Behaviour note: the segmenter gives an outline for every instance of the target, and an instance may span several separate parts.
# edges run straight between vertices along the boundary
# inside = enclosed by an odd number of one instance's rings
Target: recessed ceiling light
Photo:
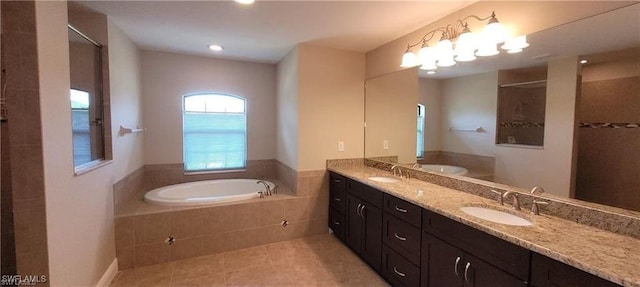
[[[235,2],[242,4],[247,5],[251,4],[255,2],[255,0],[235,0]]]
[[[434,74],[437,72],[435,71],[428,71],[427,74],[431,74],[429,75]]]
[[[580,61],[581,64],[585,64],[589,62],[585,59],[584,59]]]
[[[218,52],[223,50],[223,47],[219,45],[213,44],[211,45],[209,45],[208,48],[213,51]]]

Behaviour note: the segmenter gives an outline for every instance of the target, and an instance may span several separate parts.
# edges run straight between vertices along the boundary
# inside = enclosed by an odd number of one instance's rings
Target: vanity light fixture
[[[415,44],[408,44],[405,52],[402,58],[401,67],[414,67],[420,65],[420,69],[431,71],[435,70],[439,67],[449,67],[454,65],[458,62],[467,62],[477,60],[476,56],[483,57],[496,55],[501,52],[497,49],[498,44],[503,43],[501,48],[509,53],[518,53],[528,46],[526,35],[521,35],[516,37],[510,38],[506,28],[500,23],[496,17],[495,12],[488,16],[483,18],[473,15],[468,16],[461,19],[452,24],[437,28],[428,32]],[[478,33],[473,33],[470,29],[467,21],[471,19],[475,19],[479,21],[488,21],[483,30]],[[440,40],[433,46],[429,46],[428,42],[433,39],[436,35],[440,35]],[[419,45],[420,48],[416,54],[411,50]]]
[[[246,5],[252,4],[256,1],[254,0],[235,0],[235,2]]]
[[[214,44],[212,44],[208,46],[209,49],[215,52],[219,52],[223,50],[224,48],[220,45]]]
[[[584,59],[580,61],[580,64],[586,64],[589,62],[585,59]]]

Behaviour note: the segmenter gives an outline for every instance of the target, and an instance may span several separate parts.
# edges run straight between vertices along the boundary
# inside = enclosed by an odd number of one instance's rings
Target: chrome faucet
[[[530,192],[531,194],[535,194],[537,192],[540,194],[544,193],[545,191],[544,189],[538,186],[534,186]]]
[[[402,178],[402,172],[399,166],[395,165],[392,165],[391,167],[391,171],[392,171],[394,176],[400,176],[398,177]]]
[[[491,193],[492,192],[498,195],[497,196],[496,200],[500,205],[504,205],[504,199],[503,201],[504,192],[491,189]]]
[[[513,191],[505,191],[502,197],[505,198],[506,198],[510,195],[512,196],[513,200],[513,209],[516,210],[521,210],[519,199],[517,193]]]
[[[532,205],[530,213],[535,215],[539,215],[539,209],[540,209],[539,205],[547,205],[550,203],[546,201],[542,201],[535,199],[533,199]]]
[[[268,183],[262,180],[260,180],[256,182],[258,183],[256,184],[263,184],[265,187],[265,192],[261,195],[268,196],[272,195],[272,191]]]

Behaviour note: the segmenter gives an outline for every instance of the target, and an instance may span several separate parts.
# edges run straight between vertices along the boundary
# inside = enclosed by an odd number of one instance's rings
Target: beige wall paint
[[[363,126],[364,116],[364,83],[365,61],[364,54],[360,53],[307,45],[298,45],[298,165],[296,169],[300,171],[319,170],[325,169],[327,159],[356,158],[363,156],[364,130]],[[344,152],[338,151],[338,141],[344,141]]]
[[[498,71],[485,73],[441,81],[442,99],[442,123],[440,134],[442,150],[452,152],[489,156],[494,156],[495,131],[496,119]],[[448,128],[467,130],[473,130],[481,126],[485,132],[480,133],[474,132],[451,132]]]
[[[438,27],[453,23],[457,20],[469,15],[487,16],[494,10],[500,22],[511,28],[514,34],[529,34],[559,25],[605,12],[636,3],[632,1],[480,1],[438,20],[426,26],[390,42],[366,54],[367,67],[366,76],[368,78],[396,71],[401,70],[400,64],[402,55],[405,51],[408,44],[418,42],[424,34]],[[470,21],[470,28],[474,31],[479,31],[485,22]]]
[[[277,117],[276,140],[277,144],[276,159],[286,165],[295,170],[298,165],[298,68],[298,50],[296,47],[286,55],[277,65]]]
[[[547,94],[545,121],[544,149],[532,149],[501,146],[496,147],[496,162],[494,178],[498,182],[516,186],[530,188],[537,185],[543,187],[547,192],[563,196],[570,196],[572,186],[572,160],[574,141],[574,130],[576,123],[575,117],[577,76],[579,72],[577,56],[563,59],[551,60],[548,65]]]
[[[416,109],[419,91],[418,74],[417,67],[367,80],[365,106],[367,127],[365,133],[366,138],[365,145],[365,157],[398,156],[399,163],[416,163],[416,147],[417,143],[416,134],[417,130]],[[388,140],[389,148],[384,150],[384,140]]]
[[[440,81],[431,79],[421,78],[419,80],[419,103],[425,105],[425,116],[424,147],[425,151],[438,151],[442,149],[440,137],[441,129],[441,98],[442,100],[441,92]]]
[[[607,61],[607,62],[584,66],[582,69],[582,81],[585,82],[597,81],[615,79],[640,75],[640,59],[627,59],[619,61]]]
[[[140,149],[142,138],[129,139],[113,138],[114,158],[112,164],[102,167],[80,176],[74,176],[71,146],[71,124],[69,94],[69,65],[67,35],[67,7],[66,2],[37,1],[36,6],[36,14],[42,120],[44,170],[50,272],[50,286],[94,286],[115,258],[113,224],[114,224],[112,183],[143,165]],[[109,24],[109,40],[111,76],[112,105],[126,105],[139,103],[139,78],[137,74],[137,49],[114,25]],[[125,122],[123,113],[114,112],[112,129],[116,131],[118,122]],[[140,105],[131,108],[126,113],[138,113],[126,117],[139,117]]]
[[[208,58],[150,51],[142,51],[142,80],[145,132],[144,158],[146,164],[183,163],[182,136],[182,96],[190,94],[205,93],[219,93],[239,96],[247,99],[247,139],[248,143],[247,160],[275,159],[276,151],[276,65]]]

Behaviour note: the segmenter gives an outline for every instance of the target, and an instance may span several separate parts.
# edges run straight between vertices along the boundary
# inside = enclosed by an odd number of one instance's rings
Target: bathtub
[[[420,170],[424,171],[433,172],[437,172],[446,174],[465,175],[469,172],[466,168],[455,166],[446,165],[432,164],[425,164],[421,166]]]
[[[199,181],[172,185],[154,189],[148,192],[144,196],[144,201],[151,204],[166,206],[185,206],[210,205],[238,201],[259,197],[259,191],[265,191],[264,184],[258,184],[259,179],[222,179],[220,180],[213,180]],[[271,182],[265,181],[273,189],[276,185]]]

